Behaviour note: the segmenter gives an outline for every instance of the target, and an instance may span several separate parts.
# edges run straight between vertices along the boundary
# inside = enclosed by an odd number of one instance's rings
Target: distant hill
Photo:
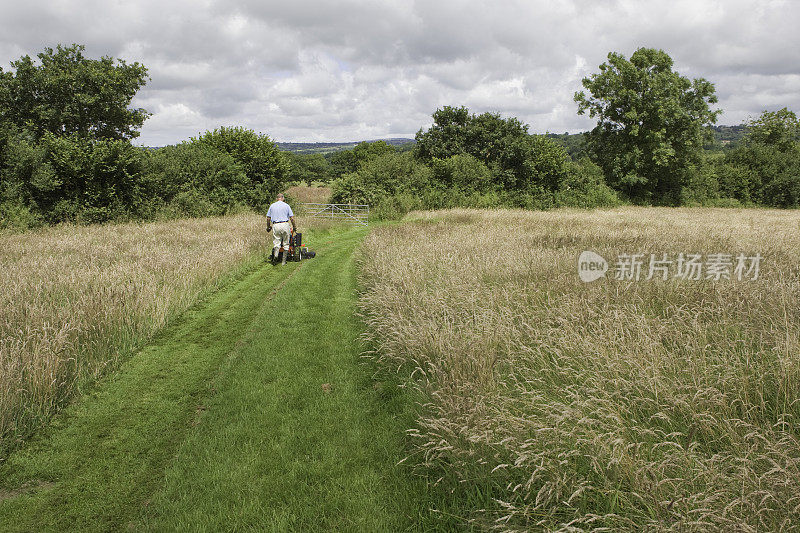
[[[362,141],[354,141],[350,142],[328,143],[300,143],[278,142],[275,143],[280,150],[297,153],[321,153],[321,154],[339,151],[353,148]],[[398,147],[415,143],[415,140],[410,138],[392,138],[388,139],[376,139],[365,142],[383,141],[390,145]]]
[[[749,132],[749,127],[745,125],[741,125],[729,126],[722,125],[718,126],[712,126],[715,142],[722,144],[724,146],[731,146],[736,144],[742,140],[745,135]]]

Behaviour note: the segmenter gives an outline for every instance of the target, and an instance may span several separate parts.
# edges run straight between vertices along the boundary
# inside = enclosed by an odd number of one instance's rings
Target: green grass
[[[354,315],[356,292],[353,252],[366,232],[359,228],[312,235],[318,258],[284,267],[260,266],[189,312],[80,401],[57,418],[52,426],[0,467],[0,531],[126,530],[252,530],[297,531],[320,530],[371,531],[453,528],[444,514],[428,511],[432,501],[427,482],[397,464],[404,456],[404,430],[412,411],[404,394],[384,391],[370,379],[370,370],[359,363],[361,324]]]

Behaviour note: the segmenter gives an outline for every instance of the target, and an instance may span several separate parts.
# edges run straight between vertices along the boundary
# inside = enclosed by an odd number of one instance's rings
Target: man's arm
[[[266,217],[267,221],[267,232],[270,232],[272,228],[271,227],[271,217],[269,216]]]
[[[289,218],[290,220],[294,231],[297,232],[297,226],[296,224],[293,216],[290,216]]]

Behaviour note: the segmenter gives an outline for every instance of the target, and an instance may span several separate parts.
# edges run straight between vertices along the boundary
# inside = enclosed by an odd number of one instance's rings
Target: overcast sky
[[[662,48],[674,58],[678,72],[691,77],[704,77],[715,84],[722,111],[718,124],[737,124],[762,112],[786,106],[800,113],[800,0],[719,1],[697,0],[685,1],[589,0],[397,1],[133,0],[0,0],[0,65],[7,70],[10,61],[60,43],[86,45],[89,57],[108,55],[145,64],[151,79],[133,103],[152,112],[136,143],[153,146],[175,143],[222,125],[243,125],[282,141],[342,141],[409,136],[431,123],[431,113],[444,105],[465,105],[475,112],[491,111],[520,118],[535,132],[578,132],[592,128],[592,120],[577,115],[573,97],[583,77],[595,72],[611,50],[628,56],[639,47]]]

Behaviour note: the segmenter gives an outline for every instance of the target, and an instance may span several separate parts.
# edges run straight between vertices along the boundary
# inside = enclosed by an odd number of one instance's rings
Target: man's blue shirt
[[[278,201],[272,204],[271,204],[266,215],[271,219],[272,223],[288,221],[290,217],[293,217],[293,212],[290,206],[283,201]]]

